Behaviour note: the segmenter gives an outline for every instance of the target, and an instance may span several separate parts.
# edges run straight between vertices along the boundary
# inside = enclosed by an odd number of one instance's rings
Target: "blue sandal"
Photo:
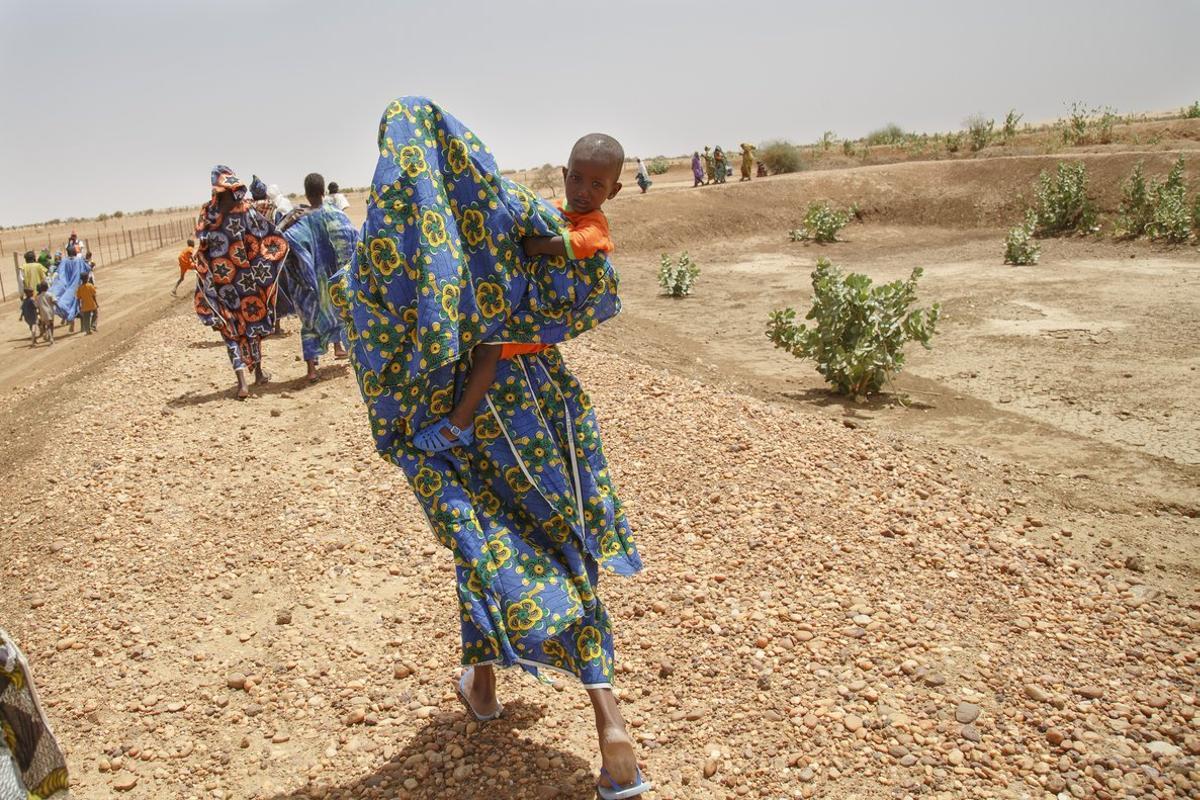
[[[626,800],[630,798],[635,798],[650,790],[654,787],[651,782],[646,780],[638,768],[633,784],[626,787],[619,786],[603,767],[600,772],[601,779],[609,783],[608,787],[598,785],[596,788],[598,796],[603,800]]]
[[[413,441],[418,448],[433,453],[445,451],[454,447],[471,445],[474,441],[473,424],[462,430],[452,424],[448,419],[442,419],[427,426],[415,435]],[[447,439],[443,434],[442,430],[448,430],[455,438]]]

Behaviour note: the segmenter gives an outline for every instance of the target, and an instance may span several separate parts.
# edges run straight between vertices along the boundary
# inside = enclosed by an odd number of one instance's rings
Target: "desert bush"
[[[823,151],[828,151],[836,141],[836,134],[830,130],[825,130],[818,144]]]
[[[1017,127],[1023,115],[1017,113],[1015,109],[1010,109],[1005,119],[1002,131],[1003,140],[1007,142],[1014,138],[1017,132]]]
[[[1200,101],[1196,101],[1192,105],[1182,109],[1182,115],[1184,118],[1191,119],[1200,118]]]
[[[815,360],[818,372],[840,393],[855,396],[878,392],[886,381],[903,369],[904,347],[909,341],[917,341],[929,350],[941,309],[936,303],[929,309],[910,310],[916,299],[917,282],[923,271],[916,267],[909,278],[873,287],[870,277],[855,273],[845,275],[827,259],[820,258],[812,275],[813,305],[804,318],[814,322],[814,328],[797,322],[795,309],[785,308],[771,313],[766,334],[776,347],[799,357]]]
[[[1177,243],[1187,241],[1191,234],[1192,226],[1192,210],[1187,206],[1186,187],[1183,176],[1184,166],[1184,158],[1180,156],[1169,173],[1166,181],[1161,184],[1154,182],[1149,193],[1153,211],[1152,218],[1145,232],[1152,238]]]
[[[664,174],[670,169],[670,163],[668,159],[660,156],[653,159],[647,165],[648,172],[652,175],[659,175]]]
[[[1005,246],[1004,263],[1018,265],[1032,265],[1037,263],[1040,255],[1040,246],[1034,238],[1034,231],[1036,227],[1037,220],[1035,212],[1031,210],[1026,212],[1025,221],[1011,229],[1006,239]]]
[[[789,235],[792,241],[812,241],[820,243],[829,243],[837,241],[837,234],[849,221],[850,216],[848,212],[835,209],[829,203],[811,202],[806,211],[802,227],[791,231]]]
[[[96,220],[101,222],[105,221],[109,218],[109,214],[101,212],[96,218]]]
[[[1077,102],[1071,104],[1066,118],[1062,124],[1062,141],[1069,145],[1077,145],[1093,143],[1111,144],[1113,137],[1113,127],[1118,118],[1111,107],[1091,108]]]
[[[948,133],[945,138],[945,146],[948,153],[956,153],[960,150],[963,136],[961,132],[955,132],[951,133]]]
[[[552,164],[546,163],[535,171],[531,179],[531,186],[535,191],[550,190],[553,198],[557,196],[557,190],[562,181],[561,170],[555,168]]]
[[[799,171],[801,167],[801,155],[799,149],[793,144],[786,140],[774,140],[763,144],[758,150],[756,157],[766,165],[768,170],[773,174],[789,173]]]
[[[964,126],[967,131],[972,152],[977,152],[985,148],[992,141],[994,130],[994,120],[987,118],[981,114],[974,114],[964,119]]]
[[[112,217],[115,218],[123,218],[124,216],[124,212],[120,210],[119,210],[112,212]]]
[[[1142,163],[1138,162],[1129,177],[1122,183],[1121,194],[1116,223],[1116,235],[1120,237],[1135,238],[1143,235],[1153,219],[1153,207],[1150,201],[1150,194],[1143,174]]]
[[[698,266],[693,262],[686,251],[677,258],[662,253],[659,274],[659,283],[665,293],[675,297],[683,297],[689,295],[700,273]]]
[[[1093,204],[1087,192],[1087,167],[1081,162],[1059,162],[1054,176],[1042,171],[1036,190],[1036,235],[1041,237],[1073,232],[1087,233],[1096,231],[1096,220]]]
[[[899,144],[906,138],[906,134],[900,126],[894,123],[889,123],[881,127],[868,133],[865,141],[868,146],[889,145]]]
[[[853,141],[849,140],[844,140],[842,143],[843,154],[848,157],[853,157],[855,154],[855,146]]]

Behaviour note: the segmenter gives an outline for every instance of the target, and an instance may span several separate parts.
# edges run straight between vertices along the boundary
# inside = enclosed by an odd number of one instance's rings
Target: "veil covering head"
[[[401,445],[397,437],[427,416],[432,394],[453,389],[454,366],[478,344],[503,342],[557,344],[585,332],[619,312],[618,276],[604,253],[585,260],[525,256],[522,245],[523,237],[564,235],[567,224],[560,211],[528,189],[503,176],[487,146],[463,124],[426,97],[403,97],[389,104],[379,125],[379,154],[355,266],[343,279],[345,296],[339,301],[347,316],[349,338],[362,393],[378,420],[373,424],[379,449],[387,455]]]

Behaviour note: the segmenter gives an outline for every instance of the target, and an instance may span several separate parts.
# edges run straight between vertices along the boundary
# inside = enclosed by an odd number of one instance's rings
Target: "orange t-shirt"
[[[568,234],[564,239],[568,259],[587,259],[599,252],[613,253],[614,249],[606,216],[599,210],[582,213],[573,212],[566,207],[565,201],[556,200],[555,204],[563,213],[568,222]]]
[[[191,248],[186,248],[178,255],[178,263],[181,276],[194,268],[192,253]]]
[[[533,354],[541,352],[552,346],[548,344],[534,343],[504,343],[500,345],[501,347],[501,360],[508,360],[518,355]]]
[[[78,287],[76,293],[80,303],[80,310],[84,312],[90,312],[98,310],[95,285],[90,283],[81,283]]]

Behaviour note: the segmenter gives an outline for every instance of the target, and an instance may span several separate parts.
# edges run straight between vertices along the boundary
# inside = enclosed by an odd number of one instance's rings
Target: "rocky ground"
[[[583,340],[564,350],[596,401],[608,452],[648,567],[642,576],[600,584],[616,625],[621,699],[658,799],[834,797],[1183,797],[1200,795],[1197,665],[1200,617],[1196,587],[1157,587],[1136,554],[1119,551],[1081,562],[1063,545],[1082,531],[1052,527],[1028,511],[1027,497],[981,456],[859,429],[801,410],[786,409],[614,357]],[[82,798],[588,798],[597,762],[586,696],[573,685],[546,687],[515,671],[500,676],[506,718],[483,726],[467,721],[452,691],[458,648],[450,556],[436,545],[400,473],[374,455],[350,371],[332,363],[314,388],[303,384],[297,337],[271,340],[265,350],[278,379],[249,403],[231,401],[225,350],[182,309],[148,326],[126,350],[94,367],[6,394],[0,413],[6,444],[0,601],[4,624],[26,648]]]

